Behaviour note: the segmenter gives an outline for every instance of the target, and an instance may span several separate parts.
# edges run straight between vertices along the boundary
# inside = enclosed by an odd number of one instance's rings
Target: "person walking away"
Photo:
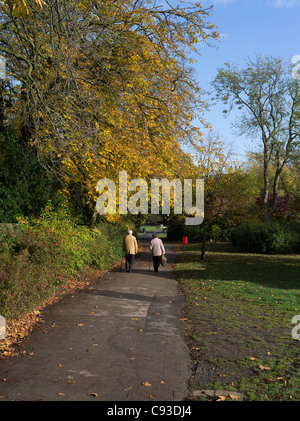
[[[165,254],[165,249],[162,240],[158,238],[158,237],[157,233],[154,233],[150,242],[150,246],[149,247],[152,252],[152,256],[154,268],[154,272],[158,272],[158,269],[161,262],[162,254]]]
[[[129,229],[128,234],[124,239],[123,242],[123,251],[125,252],[126,264],[126,272],[132,272],[133,265],[135,256],[136,255],[138,251],[138,247],[136,237],[132,235],[134,231],[130,230]]]

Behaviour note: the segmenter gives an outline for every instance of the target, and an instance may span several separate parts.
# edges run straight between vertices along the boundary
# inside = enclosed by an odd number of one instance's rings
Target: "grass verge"
[[[188,245],[180,256],[175,266],[175,271],[186,299],[184,318],[186,325],[186,338],[193,363],[193,375],[190,381],[190,389],[219,389],[239,392],[247,395],[248,400],[263,401],[287,401],[300,399],[300,360],[299,355],[300,341],[292,338],[292,318],[300,313],[300,256],[243,254],[237,252],[228,244],[209,243],[206,261],[201,261],[200,256],[201,244]]]

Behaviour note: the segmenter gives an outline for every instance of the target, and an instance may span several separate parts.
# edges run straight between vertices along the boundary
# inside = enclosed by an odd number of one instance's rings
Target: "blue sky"
[[[217,68],[223,67],[225,62],[242,65],[247,58],[254,59],[257,54],[279,57],[287,62],[291,62],[292,57],[300,54],[300,0],[202,0],[203,7],[213,4],[214,9],[209,20],[216,24],[218,31],[224,36],[216,49],[201,45],[200,50],[201,55],[194,64],[201,87],[207,91],[211,89],[210,83],[217,74]],[[235,136],[231,124],[238,114],[231,114],[225,119],[222,114],[223,104],[218,104],[210,108],[210,112],[205,114],[206,119],[212,124],[214,130],[226,144],[232,143],[234,151],[241,160],[245,160],[245,153],[249,150],[256,150],[259,140]]]

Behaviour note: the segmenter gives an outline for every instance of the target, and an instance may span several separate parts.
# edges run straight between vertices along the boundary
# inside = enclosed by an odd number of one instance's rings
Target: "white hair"
[[[132,230],[128,230],[128,234],[133,234],[133,231]]]

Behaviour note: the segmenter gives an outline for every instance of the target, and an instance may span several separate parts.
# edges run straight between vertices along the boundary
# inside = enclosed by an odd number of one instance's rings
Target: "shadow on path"
[[[116,270],[106,274],[90,287],[73,294],[67,295],[54,305],[45,308],[43,312],[43,322],[41,328],[32,334],[20,355],[0,361],[0,377],[8,380],[0,382],[0,395],[2,401],[118,401],[182,401],[188,393],[187,383],[191,375],[190,358],[184,339],[182,322],[180,321],[183,298],[178,292],[178,285],[172,273],[172,263],[176,256],[171,246],[166,245],[168,264],[157,273],[149,269],[148,238],[143,241],[144,251],[137,255],[132,273]],[[144,387],[145,381],[152,386]]]

